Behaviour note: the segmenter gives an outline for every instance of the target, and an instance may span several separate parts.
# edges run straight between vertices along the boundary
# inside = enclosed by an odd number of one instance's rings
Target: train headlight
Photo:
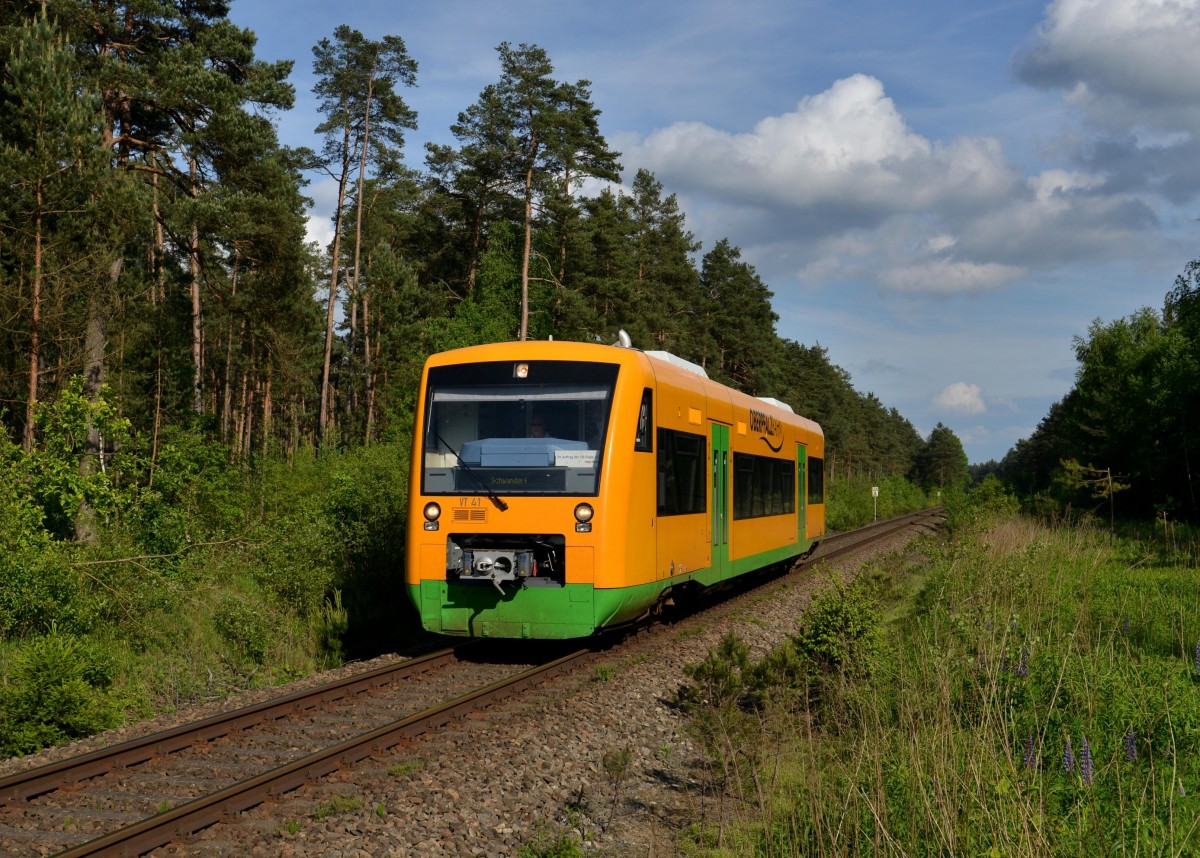
[[[423,525],[425,530],[430,531],[436,531],[439,527],[438,520],[441,513],[441,509],[439,504],[435,502],[429,502],[424,506],[423,513],[426,520]]]
[[[590,532],[592,528],[592,521],[594,514],[594,509],[589,503],[580,503],[574,508],[574,513],[577,523],[575,527],[576,532]]]

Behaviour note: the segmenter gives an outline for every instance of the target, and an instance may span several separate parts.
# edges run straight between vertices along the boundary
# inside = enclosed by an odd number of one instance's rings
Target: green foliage
[[[570,833],[559,831],[552,832],[543,830],[538,832],[533,841],[521,846],[517,853],[518,858],[582,858],[586,854],[580,844],[577,837]]]
[[[880,655],[879,627],[880,619],[878,610],[869,597],[861,588],[838,586],[817,595],[805,615],[800,630],[792,641],[797,653],[824,673],[836,673],[844,677],[867,678],[875,672]]]
[[[334,795],[329,801],[318,804],[312,815],[313,821],[319,821],[330,816],[343,814],[363,809],[364,803],[361,797],[349,797]]]
[[[268,645],[277,631],[274,619],[265,612],[262,605],[235,592],[224,597],[217,607],[213,619],[216,630],[234,649],[236,653],[254,664],[262,664],[266,658]]]
[[[1147,519],[1160,512],[1174,519],[1196,520],[1199,516],[1193,464],[1200,448],[1200,398],[1192,394],[1200,388],[1200,328],[1196,314],[1200,261],[1191,262],[1166,296],[1162,313],[1144,307],[1127,318],[1105,323],[1097,319],[1074,344],[1078,366],[1074,389],[1054,406],[1030,438],[1018,443],[1001,464],[1001,476],[1030,496],[1040,495],[1042,508],[1052,501],[1059,511],[1082,500],[1086,507],[1107,506],[1110,522],[1124,515]],[[1095,481],[1099,473],[1127,488],[1096,499],[1084,480]],[[1064,468],[1060,462],[1077,463]]]
[[[391,766],[388,770],[388,774],[393,777],[398,778],[404,778],[409,777],[423,769],[425,765],[424,760],[410,760]]]
[[[952,843],[954,854],[1071,855],[1123,853],[1189,854],[1195,850],[1200,807],[1194,796],[1200,779],[1200,654],[1200,593],[1192,570],[1148,564],[1145,547],[1087,529],[1051,531],[1011,514],[1012,500],[993,486],[962,502],[976,512],[951,540],[928,541],[921,546],[930,566],[917,572],[919,587],[873,588],[889,600],[871,676],[846,671],[846,644],[863,639],[852,630],[872,627],[873,608],[833,595],[825,607],[813,607],[838,633],[820,634],[821,625],[806,615],[801,656],[823,674],[839,677],[838,698],[795,718],[796,698],[776,692],[757,695],[758,724],[776,728],[739,736],[760,743],[756,754],[725,757],[755,762],[756,771],[722,782],[729,791],[772,780],[775,791],[747,805],[725,829],[725,844],[743,844],[749,854],[815,855],[868,853],[885,841],[895,853],[920,854],[932,843]],[[719,670],[713,656],[704,671],[715,677],[732,669],[742,683],[717,683],[747,706],[750,671],[738,666],[735,648],[725,647],[727,665]],[[757,671],[778,686],[814,681],[814,674],[789,668]],[[692,730],[712,721],[711,714],[697,704],[688,708]]]
[[[937,496],[929,497],[919,488],[901,476],[896,475],[874,478],[864,475],[858,475],[849,478],[841,477],[826,482],[826,525],[832,532],[845,532],[870,523],[875,519],[883,520],[926,508],[937,503]],[[879,498],[872,497],[872,487],[879,487]]]
[[[922,449],[917,453],[913,466],[914,481],[927,491],[939,489],[962,489],[969,480],[969,471],[967,458],[960,441],[951,429],[939,423],[931,432]]]
[[[99,396],[90,400],[83,392],[83,378],[73,377],[56,400],[39,404],[37,411],[38,447],[20,461],[30,495],[43,507],[45,527],[61,539],[73,535],[75,522],[84,504],[100,516],[114,516],[131,502],[131,493],[119,483],[123,456],[105,452],[109,449],[120,449],[127,438],[129,422],[118,416],[102,388]],[[93,430],[99,438],[98,450],[89,449],[89,434]]]
[[[7,755],[31,753],[46,745],[86,736],[117,724],[121,714],[120,704],[112,687],[114,666],[99,641],[52,630],[49,634],[33,637],[18,645],[5,647],[4,684],[0,688],[0,753]]]

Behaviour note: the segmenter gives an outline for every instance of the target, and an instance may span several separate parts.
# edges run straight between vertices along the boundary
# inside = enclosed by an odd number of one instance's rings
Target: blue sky
[[[604,135],[621,156],[627,180],[643,166],[676,195],[704,251],[728,237],[774,291],[779,334],[807,344],[820,343],[861,389],[900,411],[925,435],[940,421],[958,433],[972,463],[1001,458],[1069,390],[1076,371],[1071,342],[1097,318],[1109,321],[1148,306],[1157,308],[1188,260],[1198,256],[1196,199],[1200,188],[1200,0],[1055,0],[1051,2],[712,0],[708,2],[485,0],[315,2],[234,0],[230,18],[257,33],[261,59],[295,59],[296,108],[278,118],[283,143],[316,146],[311,47],[344,23],[373,38],[399,35],[419,65],[417,86],[403,93],[420,124],[408,138],[408,164],[422,167],[425,141],[452,143],[449,126],[499,74],[496,45],[534,43],[549,52],[558,80],[590,80]],[[312,235],[327,236],[332,189],[314,177]]]

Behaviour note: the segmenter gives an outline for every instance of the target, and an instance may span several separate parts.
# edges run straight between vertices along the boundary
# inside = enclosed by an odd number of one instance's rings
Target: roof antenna
[[[632,348],[632,343],[629,334],[623,329],[619,329],[618,334],[618,339],[615,345],[624,348]]]

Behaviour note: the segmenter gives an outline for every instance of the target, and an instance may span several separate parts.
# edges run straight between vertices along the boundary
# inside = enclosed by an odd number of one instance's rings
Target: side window
[[[651,388],[645,388],[642,397],[639,413],[634,447],[635,451],[653,452],[653,433],[652,392]]]
[[[735,520],[793,513],[795,509],[795,476],[793,461],[739,453],[734,453],[734,477],[733,516]]]
[[[808,504],[824,504],[823,491],[824,476],[823,467],[823,459],[809,457],[808,462]]]
[[[664,516],[703,513],[707,507],[707,439],[702,436],[659,428],[657,440],[658,445],[657,466],[657,515]]]

